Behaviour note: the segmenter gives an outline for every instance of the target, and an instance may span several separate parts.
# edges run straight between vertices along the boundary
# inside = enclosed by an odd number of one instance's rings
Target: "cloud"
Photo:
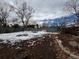
[[[67,1],[69,0],[3,0],[5,1],[12,5],[15,5],[15,1],[18,1],[20,4],[22,1],[26,1],[28,4],[28,5],[32,6],[35,10],[34,17],[34,19],[40,19],[49,18],[53,18],[61,16],[67,14],[64,12],[63,11],[64,6],[66,2]]]
[[[35,16],[37,17],[34,19],[38,19],[51,18],[55,18],[66,14],[63,10],[63,9],[65,5],[65,3],[69,0],[28,0],[30,1],[26,0],[28,4],[32,6],[32,8],[33,6],[36,12],[35,14],[37,14]]]

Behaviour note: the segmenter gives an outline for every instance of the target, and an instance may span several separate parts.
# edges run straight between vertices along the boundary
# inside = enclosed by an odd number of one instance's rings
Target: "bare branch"
[[[66,7],[64,7],[68,9],[66,10],[69,10],[75,13],[78,21],[79,17],[79,1],[77,0],[68,0],[70,1],[66,2]]]
[[[15,11],[18,16],[21,20],[23,24],[24,27],[26,24],[26,27],[28,23],[30,18],[31,18],[34,11],[33,8],[27,5],[27,2],[23,2],[20,6],[16,8],[15,7],[13,7],[17,10]],[[26,19],[26,21],[23,20]]]
[[[2,7],[0,7],[0,18],[2,21],[2,23],[6,23],[6,19],[8,18],[9,14],[9,10]]]

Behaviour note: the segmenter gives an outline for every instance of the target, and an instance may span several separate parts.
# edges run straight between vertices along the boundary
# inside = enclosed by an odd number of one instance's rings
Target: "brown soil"
[[[55,35],[56,37],[57,35],[47,34],[49,35],[45,35],[42,37],[29,40],[22,41],[18,43],[13,44],[15,45],[8,44],[0,43],[0,59],[69,59],[69,55],[68,55],[62,51],[60,47],[58,45],[55,39]],[[67,39],[71,37],[66,38],[68,37],[64,36],[63,37],[60,35],[58,35],[60,39],[62,40],[64,44],[63,45],[70,48],[73,48],[71,47],[67,44],[69,40]]]

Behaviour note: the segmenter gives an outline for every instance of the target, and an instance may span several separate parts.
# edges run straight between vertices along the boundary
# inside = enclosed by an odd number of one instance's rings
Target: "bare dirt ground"
[[[77,36],[69,34],[62,34],[64,35],[60,35],[60,37],[59,37],[62,42],[62,46],[63,46],[65,50],[69,51],[69,53],[74,55],[74,58],[76,55],[76,59],[79,59],[79,36]]]
[[[67,35],[63,36],[65,35],[61,35],[58,33],[50,33],[52,34],[47,34],[42,37],[36,38],[29,40],[25,40],[21,42],[17,43],[13,44],[15,45],[8,44],[0,43],[0,59],[67,59],[74,58],[78,59],[78,51],[79,52],[76,48],[71,46],[70,44],[69,46],[69,41],[73,41],[72,40],[71,38],[73,37],[69,37],[72,35]],[[77,53],[74,54],[74,51],[77,51]]]

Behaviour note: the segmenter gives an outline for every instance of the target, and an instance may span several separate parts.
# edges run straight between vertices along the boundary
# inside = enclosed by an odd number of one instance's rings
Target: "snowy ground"
[[[28,40],[32,38],[38,37],[42,37],[42,35],[47,34],[47,32],[41,31],[36,32],[28,31],[24,31],[22,32],[18,32],[10,33],[0,34],[0,43],[5,43],[9,42],[12,43],[19,42],[23,40]]]

